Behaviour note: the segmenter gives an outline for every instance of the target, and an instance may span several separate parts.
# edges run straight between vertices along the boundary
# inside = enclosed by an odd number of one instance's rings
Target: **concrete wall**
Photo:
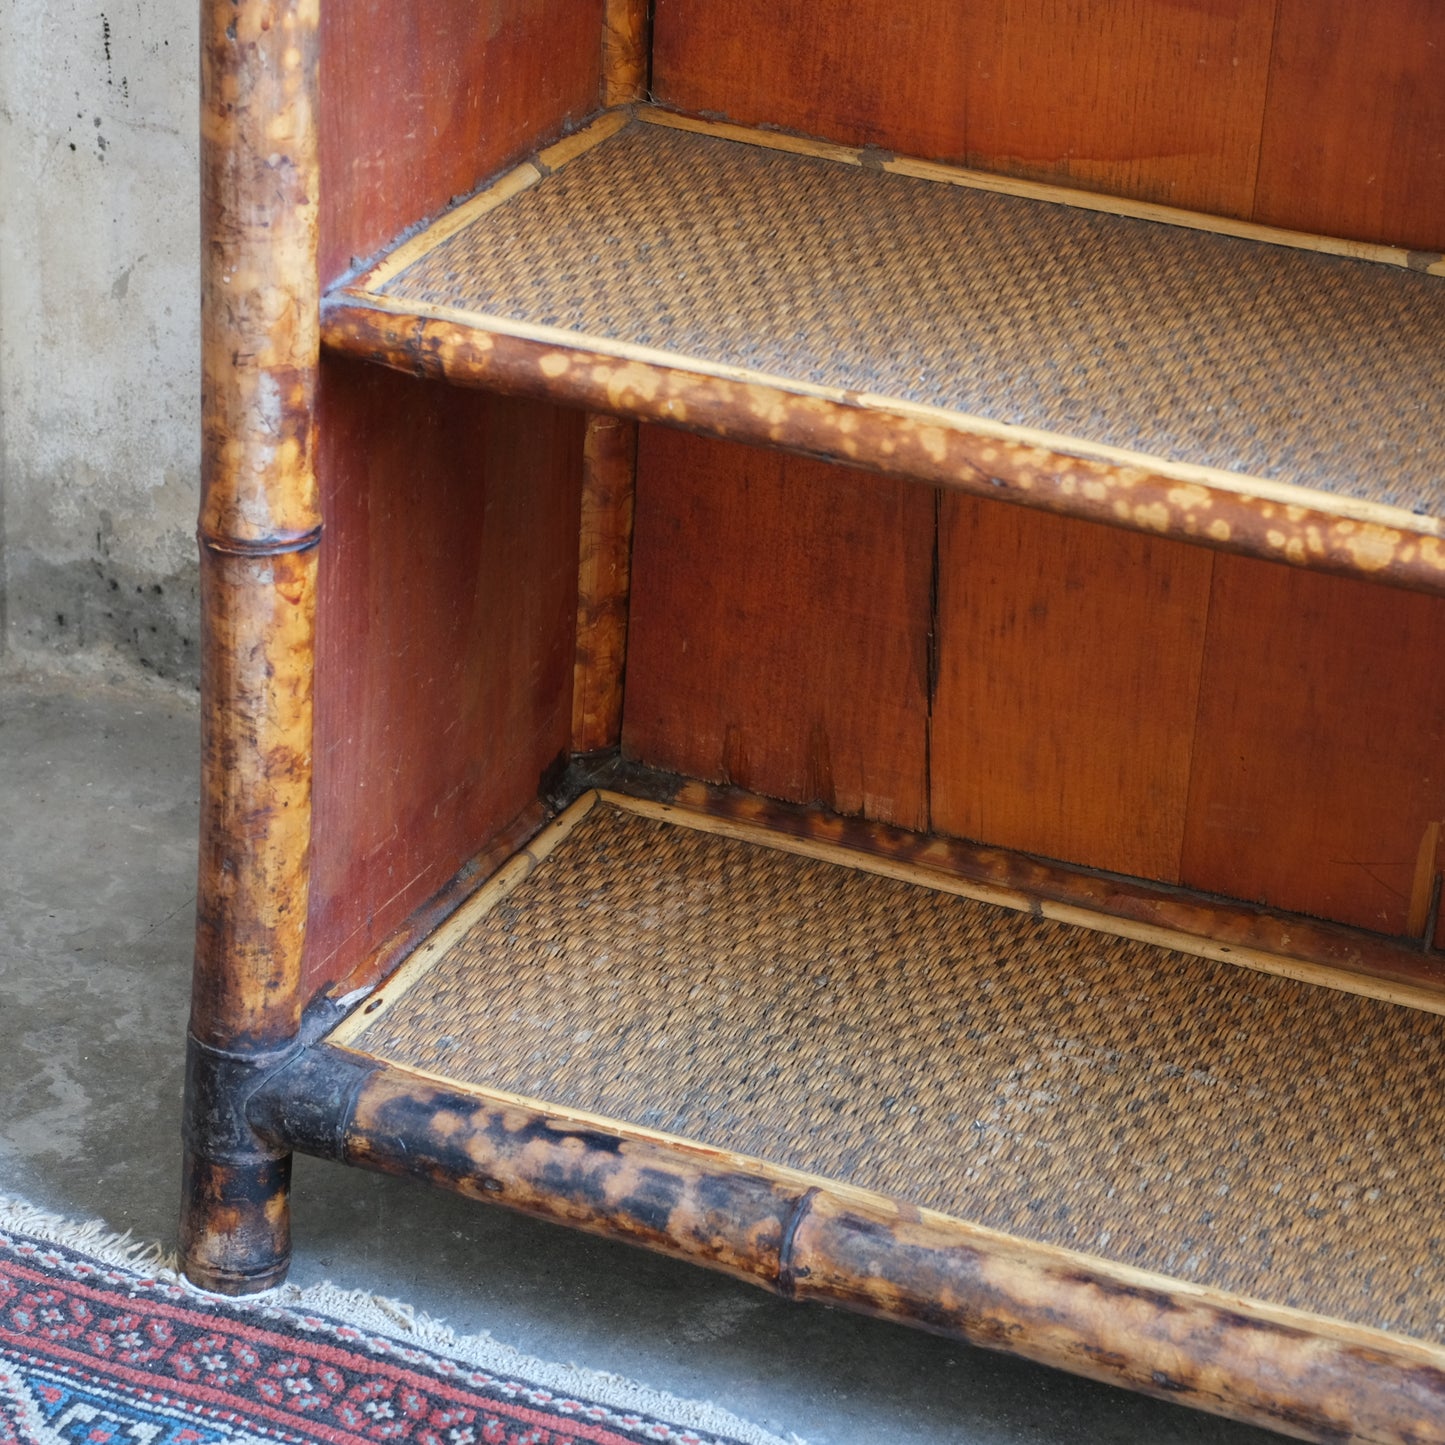
[[[0,0],[0,549],[0,618],[10,650],[18,654],[114,649],[163,676],[194,680],[197,660],[194,536],[199,465],[196,0]]]

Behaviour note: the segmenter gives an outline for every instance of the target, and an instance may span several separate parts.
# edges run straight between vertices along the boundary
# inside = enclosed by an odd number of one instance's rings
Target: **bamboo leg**
[[[604,21],[602,102],[605,107],[633,104],[647,99],[650,83],[651,11],[650,0],[606,0]]]
[[[637,446],[637,422],[604,414],[588,414],[585,442],[579,565],[579,587],[573,703],[573,751],[584,755],[617,747],[620,743],[630,587],[630,571]]]
[[[255,1136],[243,1113],[250,1092],[295,1046],[300,1014],[300,965],[307,903],[316,545],[321,535],[311,452],[319,325],[316,271],[317,166],[314,103],[318,12],[315,0],[202,0],[203,337],[203,495],[200,522],[203,619],[202,825],[197,934],[184,1128],[186,1156],[180,1242],[185,1273],[201,1287],[236,1295],[266,1288],[283,1278],[289,1258],[289,1155]]]

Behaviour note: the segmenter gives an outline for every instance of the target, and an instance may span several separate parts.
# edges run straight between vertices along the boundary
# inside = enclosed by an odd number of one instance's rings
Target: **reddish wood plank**
[[[1379,0],[1366,6],[1355,0],[1281,0],[1265,123],[1255,218],[1271,224],[1437,251],[1445,250],[1445,9],[1437,0]]]
[[[960,4],[901,5],[892,0],[728,0],[655,0],[653,92],[663,104],[691,113],[721,116],[740,123],[773,125],[856,145],[876,145],[934,159],[959,159],[964,149],[965,6]]]
[[[926,827],[927,645],[935,498],[926,488],[646,425],[641,429],[623,735],[624,753],[638,761],[788,800],[809,801],[913,828]]]
[[[1445,817],[1445,601],[1229,556],[1217,560],[1184,857],[1184,884],[1390,933],[1404,931],[1420,845],[1429,823]]]
[[[554,408],[421,382],[378,368],[331,360],[323,368],[319,463],[326,530],[322,546],[318,633],[312,893],[307,945],[307,994],[340,977],[449,879],[456,869],[537,795],[542,775],[569,750],[575,622],[582,415]]]
[[[1169,882],[1178,881],[1192,738],[1203,653],[1212,554],[1200,549],[1068,519],[1030,515],[1013,508],[952,495],[943,498],[940,520],[937,689],[932,730],[932,820],[938,831],[1067,861]]]
[[[908,6],[872,0],[737,0],[723,8],[708,0],[657,0],[653,90],[667,106],[751,124],[770,124],[835,139],[1200,209],[1246,214],[1251,205],[1276,0],[1122,0],[1103,7],[1094,0],[980,0],[971,4]]]
[[[329,279],[348,268],[352,257],[368,257],[410,225],[438,211],[538,145],[576,126],[599,107],[603,0],[492,0],[466,5],[450,0],[346,0],[322,6],[321,119],[321,275]]]
[[[962,7],[968,12],[967,163],[980,168],[1212,212],[1244,217],[1251,208],[1276,0],[1044,0],[990,0]]]

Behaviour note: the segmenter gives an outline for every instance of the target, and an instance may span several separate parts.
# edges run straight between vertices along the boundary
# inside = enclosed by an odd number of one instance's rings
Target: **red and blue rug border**
[[[52,1231],[0,1227],[0,1445],[356,1445],[729,1445],[782,1445],[773,1437],[710,1407],[651,1395],[661,1409],[637,1410],[614,1397],[651,1394],[627,1382],[529,1361],[541,1376],[558,1370],[592,1388],[569,1391],[477,1360],[488,1352],[512,1354],[488,1339],[462,1340],[423,1321],[415,1332],[443,1348],[426,1347],[374,1326],[379,1308],[405,1322],[401,1307],[321,1291],[331,1308],[317,1311],[299,1291],[286,1298],[230,1302],[198,1294],[162,1266],[117,1262],[125,1243],[113,1241],[94,1252],[55,1241]]]

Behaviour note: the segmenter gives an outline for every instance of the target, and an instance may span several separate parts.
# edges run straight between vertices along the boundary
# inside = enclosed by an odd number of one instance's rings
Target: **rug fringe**
[[[75,1221],[39,1208],[17,1198],[0,1194],[0,1228],[75,1250],[105,1264],[150,1274],[158,1278],[174,1280],[179,1278],[177,1255],[157,1243],[134,1239],[129,1231],[117,1234],[103,1220]]]
[[[180,1273],[175,1252],[110,1229],[103,1220],[73,1221],[0,1193],[0,1229],[80,1252],[99,1262],[177,1286],[208,1304],[262,1314],[275,1310],[317,1314],[383,1338],[400,1347],[428,1352],[492,1374],[518,1378],[555,1393],[586,1398],[609,1408],[651,1416],[706,1435],[725,1437],[742,1445],[806,1445],[795,1433],[781,1438],[710,1402],[682,1399],[621,1376],[581,1366],[544,1361],[496,1340],[488,1333],[464,1334],[404,1302],[361,1290],[345,1291],[327,1282],[305,1287],[287,1284],[238,1300],[200,1292]]]
[[[559,1394],[585,1396],[611,1408],[658,1417],[693,1430],[726,1437],[745,1445],[806,1445],[796,1433],[780,1438],[710,1402],[682,1399],[619,1375],[582,1366],[539,1360],[497,1340],[487,1332],[462,1336],[444,1322],[397,1300],[361,1291],[344,1291],[326,1282],[303,1289],[282,1285],[277,1299],[291,1309],[307,1309],[336,1317],[405,1345],[425,1350],[495,1374],[520,1377]]]

